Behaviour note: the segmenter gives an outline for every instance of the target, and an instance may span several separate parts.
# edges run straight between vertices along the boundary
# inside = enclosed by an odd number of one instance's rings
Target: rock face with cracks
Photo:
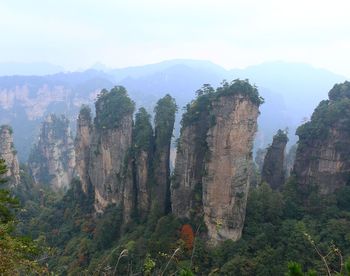
[[[181,135],[178,143],[176,163],[171,185],[169,164],[170,146],[177,107],[173,98],[168,95],[159,100],[155,108],[154,131],[150,122],[150,116],[144,109],[140,109],[133,122],[134,107],[124,88],[117,87],[109,91],[102,91],[96,103],[96,116],[92,124],[81,114],[79,118],[76,142],[77,158],[77,169],[84,191],[88,191],[90,184],[94,199],[96,212],[103,212],[110,203],[122,207],[124,224],[131,220],[135,214],[141,220],[145,220],[152,207],[159,213],[165,214],[171,211],[179,217],[199,218],[204,222],[208,232],[208,239],[213,244],[228,239],[236,240],[240,238],[244,222],[246,205],[251,173],[253,140],[257,129],[257,118],[259,114],[259,106],[262,102],[255,87],[251,86],[247,81],[237,81],[227,84],[215,90],[206,85],[197,99],[187,106],[187,111],[183,117]]]
[[[240,238],[244,223],[246,204],[249,187],[250,178],[253,141],[257,127],[258,107],[254,104],[242,97],[236,96],[228,98],[223,97],[216,102],[213,107],[213,113],[216,119],[215,125],[209,129],[207,140],[210,157],[209,161],[205,165],[206,176],[203,179],[203,196],[204,220],[207,227],[210,239],[214,241],[230,239],[236,240]]]
[[[259,106],[263,101],[258,95],[257,90],[247,82],[238,80],[220,88],[215,92],[208,86],[204,87],[196,101],[187,106],[187,111],[183,117],[181,134],[178,144],[177,156],[172,186],[172,210],[176,216],[191,218],[201,216],[208,230],[208,240],[213,244],[226,239],[238,240],[241,236],[244,223],[247,198],[251,173],[253,140],[257,129],[257,119],[259,112]]]
[[[95,104],[96,110],[96,115],[90,140],[90,158],[88,168],[88,175],[90,179],[94,194],[95,210],[100,213],[110,204],[115,204],[124,208],[124,217],[129,217],[130,209],[132,205],[130,195],[125,193],[132,188],[127,186],[132,184],[131,177],[128,173],[128,161],[129,152],[132,142],[132,131],[134,104],[127,95],[126,90],[122,87],[115,87],[110,91],[102,90]]]
[[[169,164],[170,146],[175,118],[176,106],[174,99],[168,95],[158,101],[155,110],[155,133],[150,121],[151,117],[144,108],[140,108],[133,121],[134,104],[128,96],[124,87],[117,86],[109,91],[102,90],[95,104],[96,110],[96,116],[92,124],[90,109],[86,106],[81,109],[77,125],[77,134],[75,142],[76,158],[76,175],[79,179],[82,187],[82,191],[87,194],[93,199],[96,212],[101,213],[110,205],[118,206],[122,209],[124,225],[135,217],[144,222],[153,206],[164,215],[170,208],[170,173]]]
[[[90,160],[90,141],[92,132],[91,109],[87,106],[83,106],[80,111],[77,121],[77,131],[75,141],[76,168],[75,169],[76,175],[80,180],[83,192],[86,194],[90,193],[92,190],[91,182],[89,176],[88,171]]]

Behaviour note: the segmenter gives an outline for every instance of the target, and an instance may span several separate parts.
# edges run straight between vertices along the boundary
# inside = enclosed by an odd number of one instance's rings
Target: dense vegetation
[[[32,201],[26,205],[26,220],[22,225],[22,233],[30,233],[34,238],[45,237],[46,245],[54,248],[54,254],[48,261],[50,269],[62,274],[71,273],[76,274],[83,273],[89,275],[103,272],[112,276],[114,269],[120,275],[142,272],[146,275],[155,275],[177,273],[181,275],[260,275],[283,275],[288,272],[288,264],[294,269],[292,261],[301,266],[304,271],[315,270],[318,275],[326,274],[326,267],[318,252],[324,256],[333,274],[337,271],[345,271],[340,262],[340,255],[344,261],[350,257],[350,186],[345,187],[333,196],[325,197],[318,195],[317,191],[312,189],[306,195],[298,190],[293,176],[285,185],[282,191],[274,191],[265,184],[251,189],[248,201],[246,221],[242,238],[237,242],[227,241],[213,248],[206,245],[205,226],[199,222],[177,219],[173,215],[161,216],[158,209],[153,209],[144,223],[134,222],[121,228],[121,210],[116,206],[110,206],[103,215],[91,216],[92,202],[83,196],[78,181],[74,181],[73,186],[62,199],[57,198],[51,193],[44,193],[44,207]]]
[[[13,130],[11,126],[7,125],[1,125],[0,128],[1,133],[4,129],[10,130],[8,131],[10,132],[8,133],[13,134]]]
[[[145,109],[146,108],[140,108],[138,112],[136,113],[135,117],[135,121],[133,131],[133,139],[134,147],[136,152],[143,151],[141,150],[148,152],[150,151],[153,145],[152,140],[153,142],[153,129],[150,120],[151,116],[150,115]]]
[[[203,113],[209,113],[212,108],[212,103],[219,98],[224,96],[228,96],[241,95],[247,97],[254,103],[258,105],[258,106],[264,103],[264,99],[260,96],[256,87],[251,85],[248,80],[244,80],[236,79],[229,83],[227,81],[223,81],[220,86],[216,90],[208,84],[204,84],[203,87],[196,92],[197,98],[190,103],[186,105],[184,114],[181,123],[182,127],[186,126],[191,125],[199,120],[203,115]],[[207,118],[212,121],[216,118]]]
[[[330,100],[334,101],[339,100],[346,98],[350,98],[350,82],[346,81],[343,83],[333,85],[335,86],[329,91],[328,95]]]
[[[309,122],[307,122],[298,128],[296,133],[302,141],[307,140],[311,141],[318,138],[327,138],[331,129],[335,123],[341,124],[344,129],[350,129],[350,82],[345,82],[341,84],[337,84],[330,90],[329,95],[329,100],[321,101],[317,108],[315,110]]]
[[[122,119],[133,114],[135,107],[134,103],[128,96],[127,92],[125,88],[121,86],[116,86],[109,91],[105,89],[103,89],[97,98],[95,105],[96,109],[95,126],[99,129],[112,129],[120,127],[122,122]]]
[[[154,109],[155,116],[154,121],[154,151],[152,163],[153,168],[152,175],[154,180],[151,186],[152,207],[159,208],[159,211],[163,214],[169,213],[171,211],[170,190],[170,155],[171,139],[172,141],[176,113],[178,108],[174,98],[167,94],[158,101]]]
[[[201,220],[179,219],[170,214],[164,215],[163,211],[153,205],[146,219],[138,219],[138,213],[128,224],[124,225],[121,206],[109,205],[102,215],[94,213],[93,198],[83,193],[79,179],[74,179],[69,190],[63,196],[47,189],[34,189],[22,195],[24,207],[18,216],[19,223],[16,231],[4,231],[0,227],[0,243],[4,242],[6,249],[8,237],[18,240],[13,234],[28,235],[50,249],[44,256],[50,270],[60,275],[186,275],[306,275],[349,275],[350,267],[346,260],[350,259],[350,183],[333,195],[321,196],[315,187],[310,186],[308,190],[300,191],[293,174],[279,191],[274,191],[266,184],[252,187],[249,193],[246,217],[242,238],[236,242],[228,240],[214,247],[207,246],[205,225]],[[159,101],[155,109],[155,142],[149,114],[141,108],[135,118],[132,154],[154,147],[153,142],[160,146],[167,145],[171,138],[176,109],[175,100],[168,95]],[[208,85],[199,90],[197,99],[186,107],[187,111],[182,122],[183,127],[190,126],[194,122],[200,120],[208,126],[211,122],[208,116],[212,101],[223,95],[246,95],[258,105],[264,101],[259,97],[255,88],[246,81],[237,80],[229,84],[225,82],[216,91]],[[118,87],[102,93],[95,106],[99,109],[95,125],[101,129],[119,127],[119,123],[126,114],[132,114],[134,106],[123,88]],[[5,218],[1,225],[5,225],[13,217],[11,212],[7,212],[13,200],[6,191],[4,197],[0,197],[0,212]],[[3,256],[14,256],[16,263],[27,265],[20,260],[33,261],[36,251],[22,251],[17,255],[15,246]],[[320,121],[327,120],[329,105],[347,100],[347,98],[334,100],[334,95],[324,108],[326,113],[315,115]],[[206,148],[200,133],[197,151]],[[277,134],[279,139],[287,139],[282,131]],[[305,136],[314,130],[305,128]],[[30,269],[36,269],[37,262],[33,268],[29,262]]]
[[[79,116],[82,117],[80,118],[87,122],[91,122],[92,120],[91,108],[87,105],[82,105],[79,112]]]
[[[18,199],[15,198],[8,189],[1,187],[0,190],[0,275],[10,275],[39,274],[43,273],[46,271],[45,267],[41,266],[37,260],[41,253],[40,248],[37,243],[33,242],[30,238],[19,235],[16,232],[16,226],[15,214],[20,207]],[[4,177],[7,171],[5,160],[0,159],[0,185],[4,185],[7,181]]]
[[[160,148],[168,144],[169,141],[172,137],[173,130],[175,119],[175,114],[177,110],[177,106],[174,98],[173,98],[168,94],[159,100],[156,105],[154,109],[155,117],[154,121],[155,125],[155,136],[156,142],[155,140],[156,145]]]
[[[286,131],[284,131],[280,129],[279,129],[276,134],[277,135],[274,135],[273,139],[278,141],[282,141],[286,143],[288,142],[288,137]]]

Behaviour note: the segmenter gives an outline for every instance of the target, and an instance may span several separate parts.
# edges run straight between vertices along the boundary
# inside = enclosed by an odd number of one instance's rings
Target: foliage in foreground
[[[146,275],[210,275],[295,275],[301,271],[302,275],[328,275],[324,263],[318,252],[327,257],[327,263],[332,275],[341,271],[346,276],[345,262],[350,256],[350,199],[349,186],[335,195],[324,198],[318,195],[317,191],[311,189],[307,195],[298,193],[295,182],[292,177],[286,184],[282,192],[273,191],[265,184],[251,190],[248,201],[246,221],[242,238],[236,242],[228,240],[216,247],[207,247],[205,239],[205,225],[187,220],[181,220],[171,215],[161,217],[154,207],[145,223],[132,223],[120,228],[122,220],[121,209],[117,206],[110,206],[102,216],[91,216],[92,203],[79,192],[78,183],[60,200],[46,200],[46,206],[37,209],[32,205],[28,222],[23,223],[22,231],[33,234],[33,239],[44,235],[48,245],[55,248],[57,256],[48,261],[51,270],[60,274],[111,275],[115,272],[119,275],[130,275],[134,273],[142,273]],[[343,267],[340,263],[339,252],[343,259]]]
[[[0,275],[44,274],[47,270],[40,265],[36,258],[41,252],[36,244],[29,238],[19,236],[15,234],[16,227],[15,212],[19,207],[19,202],[11,195],[10,191],[2,187],[0,190]],[[4,159],[0,159],[0,185],[5,185],[5,180],[3,177],[7,170]]]

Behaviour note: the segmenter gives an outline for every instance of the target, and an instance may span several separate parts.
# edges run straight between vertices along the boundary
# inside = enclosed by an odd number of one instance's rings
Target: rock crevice
[[[208,239],[214,244],[222,240],[231,239],[236,240],[240,238],[244,224],[245,212],[251,172],[253,139],[257,129],[257,118],[259,114],[259,106],[262,102],[255,87],[251,86],[247,81],[236,80],[230,84],[226,83],[215,91],[210,86],[206,85],[198,92],[198,98],[187,106],[187,112],[183,115],[181,134],[178,144],[176,161],[172,186],[172,209],[175,215],[192,219],[203,219],[208,232]]]

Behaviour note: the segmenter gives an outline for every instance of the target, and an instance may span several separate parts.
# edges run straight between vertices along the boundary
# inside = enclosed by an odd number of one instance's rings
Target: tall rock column
[[[204,217],[210,239],[214,243],[221,240],[230,239],[236,240],[240,238],[244,223],[247,197],[249,188],[252,157],[252,149],[254,136],[257,130],[258,105],[254,103],[248,98],[242,95],[220,97],[213,105],[212,113],[215,117],[215,125],[209,129],[207,140],[210,157],[205,166],[206,174],[203,179],[203,195]]]
[[[20,182],[20,177],[19,164],[17,156],[17,153],[14,147],[13,138],[13,134],[12,136],[13,131],[11,127],[7,125],[2,125],[0,128],[0,158],[4,159],[7,167],[7,172],[5,176],[8,180],[8,184],[10,187],[14,187],[18,185]]]
[[[109,91],[105,90],[101,91],[95,104],[96,110],[96,116],[94,120],[93,133],[91,138],[89,167],[88,171],[95,196],[95,211],[102,212],[110,204],[115,204],[124,208],[124,215],[128,220],[133,208],[133,196],[131,192],[133,183],[129,171],[130,150],[132,142],[132,120],[134,109],[134,104],[128,96],[124,87],[117,86]]]
[[[28,160],[29,170],[34,180],[35,184],[39,185],[48,185],[57,190],[63,188],[65,189],[69,187],[75,168],[75,158],[74,143],[72,138],[68,119],[63,116],[57,116],[53,114],[49,114],[46,118],[41,127],[40,131],[39,140],[32,150]]]
[[[153,164],[154,170],[154,180],[152,192],[152,203],[157,205],[161,213],[166,213],[171,210],[170,195],[170,169],[169,165],[170,157],[170,148],[174,125],[177,108],[175,101],[176,100],[169,95],[167,95],[159,100],[155,108],[155,144]]]
[[[90,159],[90,142],[92,130],[92,125],[91,110],[89,106],[83,105],[80,110],[77,122],[77,130],[75,142],[75,148],[76,166],[75,171],[77,176],[80,180],[83,192],[87,194],[91,193],[92,191],[91,183],[88,171]]]
[[[347,81],[341,84],[337,84],[328,92],[329,100],[322,101],[315,110],[310,121],[301,126],[297,130],[297,134],[299,139],[294,166],[294,172],[300,188],[305,191],[309,190],[312,186],[317,187],[319,192],[325,195],[330,194],[350,183],[350,106],[350,82]]]
[[[152,151],[154,143],[152,126],[150,120],[150,116],[144,108],[140,108],[138,112],[135,116],[135,122],[133,130],[133,150],[134,154],[133,161],[133,169],[135,197],[135,201],[138,214],[141,220],[145,219],[149,211],[151,202],[151,180],[150,178],[152,174],[152,166],[151,162],[153,156]]]
[[[192,104],[187,105],[187,112],[184,114],[181,122],[182,126],[180,136],[177,145],[177,150],[173,177],[171,185],[172,211],[175,215],[192,219],[203,216],[202,191],[202,181],[204,173],[204,168],[208,150],[207,140],[206,139],[210,124],[209,115],[211,103],[209,96],[203,96],[198,98]],[[197,114],[192,118],[190,115]]]
[[[281,130],[278,130],[277,134],[273,137],[273,141],[270,147],[268,147],[267,152],[265,156],[261,176],[261,181],[269,184],[273,190],[279,189],[283,184],[285,180],[286,172],[284,163],[285,159],[285,150],[288,139],[287,135]]]
[[[257,119],[259,112],[259,105],[264,101],[259,95],[256,88],[250,85],[248,81],[236,80],[230,83],[224,82],[222,87],[215,89],[208,85],[204,85],[202,89],[197,91],[197,99],[188,104],[182,119],[181,135],[179,139],[174,176],[172,183],[172,206],[174,214],[180,217],[195,219],[199,216],[203,219],[208,231],[208,240],[213,244],[223,240],[230,239],[236,240],[240,238],[244,223],[246,204],[249,187],[252,159],[252,151],[254,135],[257,129]]]

